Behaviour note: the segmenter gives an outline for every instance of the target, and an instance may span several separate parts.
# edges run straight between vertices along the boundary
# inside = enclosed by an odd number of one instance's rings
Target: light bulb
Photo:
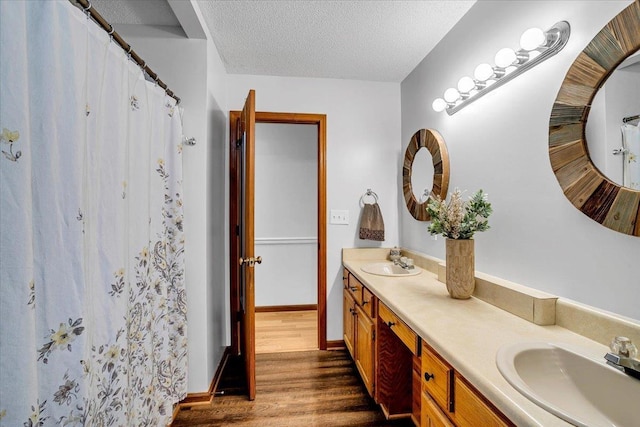
[[[541,29],[537,28],[530,28],[523,33],[520,40],[520,45],[523,50],[530,51],[537,49],[541,45],[545,44],[546,40],[546,35]]]
[[[510,48],[503,48],[497,52],[495,58],[495,65],[501,68],[506,68],[513,64],[516,60],[516,54],[514,50]]]
[[[470,77],[466,76],[463,76],[459,81],[457,85],[459,92],[464,93],[468,93],[476,87],[474,80]]]
[[[460,95],[457,89],[453,88],[448,88],[444,93],[444,100],[448,103],[453,103],[459,99]]]
[[[433,101],[432,106],[433,110],[437,112],[441,112],[445,110],[447,104],[445,100],[441,98],[438,98]]]
[[[485,63],[481,63],[483,64],[478,65],[475,70],[474,73],[474,77],[478,80],[483,82],[488,80],[494,73],[494,71],[490,64]]]

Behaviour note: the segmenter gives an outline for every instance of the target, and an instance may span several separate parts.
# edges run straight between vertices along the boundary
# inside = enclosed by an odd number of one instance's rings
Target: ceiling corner
[[[208,32],[201,12],[195,0],[167,0],[168,3],[188,38],[195,39],[207,39]]]

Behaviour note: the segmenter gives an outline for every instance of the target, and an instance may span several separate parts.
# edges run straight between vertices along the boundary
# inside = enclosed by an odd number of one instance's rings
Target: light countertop
[[[343,263],[361,282],[404,321],[517,426],[570,426],[570,424],[541,408],[522,395],[506,381],[497,369],[495,358],[499,348],[506,344],[535,341],[564,343],[580,348],[582,354],[604,363],[604,354],[609,350],[606,346],[557,325],[540,326],[516,316],[474,297],[467,300],[456,300],[449,297],[445,284],[439,281],[436,274],[423,269],[420,275],[408,277],[389,277],[373,275],[360,270],[362,266],[377,260],[369,259],[351,259],[345,256]]]

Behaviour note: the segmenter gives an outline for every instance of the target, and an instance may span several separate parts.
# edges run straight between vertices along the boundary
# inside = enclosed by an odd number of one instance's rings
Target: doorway
[[[317,260],[318,253],[317,224],[317,126],[312,124],[270,123],[257,122],[255,126],[255,151],[254,237],[255,250],[265,261],[255,272],[255,280],[259,285],[255,290],[255,332],[256,354],[318,349],[317,330]]]
[[[314,244],[316,255],[317,345],[320,350],[326,350],[327,346],[326,333],[326,166],[325,162],[326,144],[326,115],[318,114],[255,112],[255,122],[302,125],[313,125],[316,129],[316,187],[316,236],[317,240]],[[239,267],[238,262],[239,256],[238,231],[240,224],[234,219],[238,218],[238,207],[234,201],[242,189],[242,180],[238,176],[238,171],[232,166],[237,164],[238,153],[235,142],[241,137],[238,123],[241,116],[241,111],[230,111],[230,183],[230,247],[231,282],[230,286],[231,350],[233,354],[239,354],[243,328],[242,322],[241,291],[237,272]],[[285,269],[279,273],[286,277],[289,272]],[[265,257],[264,264],[269,262]],[[261,287],[258,282],[256,288]]]

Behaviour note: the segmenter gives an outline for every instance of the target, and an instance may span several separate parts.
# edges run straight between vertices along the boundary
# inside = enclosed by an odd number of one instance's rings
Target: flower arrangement
[[[431,218],[431,222],[427,229],[431,235],[440,234],[447,238],[454,239],[471,239],[475,232],[485,231],[489,229],[488,218],[492,211],[491,205],[487,200],[487,194],[481,189],[477,192],[466,202],[462,200],[462,192],[457,188],[450,195],[450,200],[448,204],[438,196],[432,197],[427,204],[427,210]]]

